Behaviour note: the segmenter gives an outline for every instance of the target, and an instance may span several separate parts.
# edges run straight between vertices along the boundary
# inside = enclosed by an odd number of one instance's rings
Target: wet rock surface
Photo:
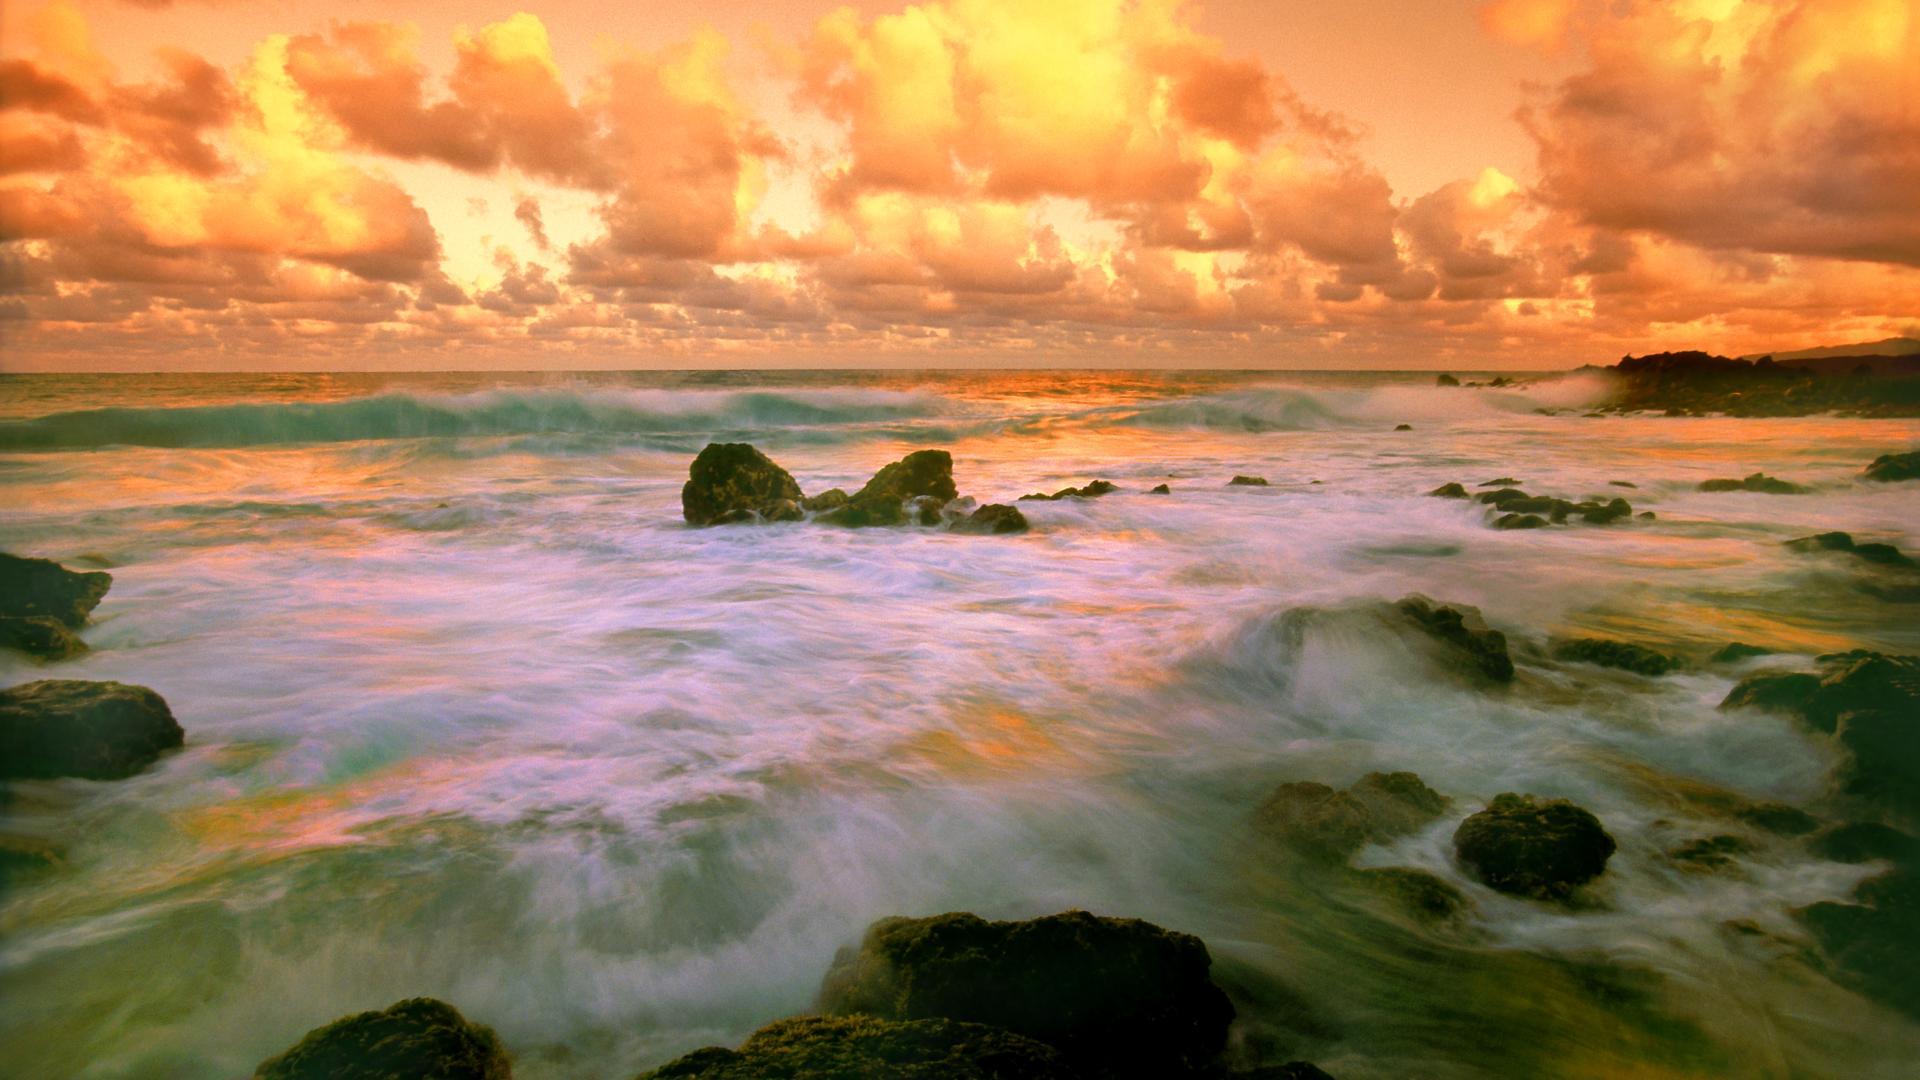
[[[1772,494],[1805,494],[1808,488],[1757,472],[1740,479],[1715,478],[1705,481],[1698,485],[1698,490],[1705,492],[1722,492],[1741,491]]]
[[[1456,857],[1479,879],[1496,890],[1539,900],[1564,900],[1578,887],[1601,875],[1617,846],[1594,815],[1569,801],[1506,792],[1460,823],[1453,840]]]
[[[736,1050],[714,1047],[698,1050],[642,1075],[638,1080],[827,1080],[838,1077],[878,1080],[1079,1080],[1060,1053],[1042,1043],[996,1027],[937,1018],[900,1021],[860,1015],[839,1017],[803,1017],[774,1022],[756,1031]]]
[[[1818,657],[1815,672],[1767,671],[1749,675],[1734,686],[1720,704],[1721,709],[1754,708],[1790,714],[1808,729],[1830,737],[1846,754],[1835,776],[1844,793],[1889,810],[1910,824],[1920,823],[1920,658],[1858,650]]]
[[[89,647],[64,624],[51,616],[32,616],[28,617],[0,616],[0,648],[9,648],[43,660],[65,660],[87,652]]]
[[[1608,639],[1580,638],[1557,642],[1551,649],[1551,655],[1557,660],[1583,663],[1653,676],[1664,675],[1680,667],[1680,660],[1635,643]]]
[[[400,1001],[386,1009],[349,1016],[312,1031],[290,1049],[261,1063],[253,1073],[254,1080],[511,1080],[512,1070],[506,1051],[491,1028],[471,1022],[452,1006],[429,997]]]
[[[151,765],[165,751],[183,745],[183,733],[161,696],[148,688],[113,682],[44,680],[0,690],[0,779],[46,779],[68,777],[102,780],[126,778]]]
[[[1320,861],[1344,862],[1367,843],[1387,841],[1413,832],[1442,816],[1449,801],[1410,772],[1369,773],[1344,791],[1313,781],[1290,782],[1280,785],[1256,811],[1254,821],[1258,833],[1286,847]]]
[[[1079,488],[1063,488],[1051,494],[1035,493],[1021,496],[1019,501],[1056,501],[1069,498],[1097,498],[1120,490],[1117,486],[1106,480],[1094,480]]]
[[[1848,902],[1821,902],[1800,910],[1797,914],[1821,948],[1836,980],[1913,1016],[1920,1016],[1920,869],[1910,862],[1862,883]]]
[[[1465,671],[1496,683],[1512,682],[1515,668],[1508,653],[1505,635],[1487,626],[1477,609],[1464,605],[1443,605],[1424,597],[1412,596],[1402,600],[1394,606],[1399,615],[1433,641],[1440,644],[1449,658]]]
[[[1610,412],[1659,411],[1669,415],[1800,416],[1833,411],[1848,415],[1893,417],[1920,415],[1920,357],[1867,355],[1775,361],[1771,356],[1749,361],[1690,351],[1624,357],[1615,367],[1600,369],[1616,381],[1612,399],[1603,409]]]
[[[1920,450],[1911,452],[1886,454],[1878,457],[1863,470],[1863,478],[1877,482],[1896,482],[1920,479]]]
[[[1834,552],[1846,553],[1868,562],[1888,566],[1909,567],[1914,565],[1913,560],[1892,545],[1878,542],[1857,543],[1850,533],[1839,531],[1832,531],[1786,541],[1785,546],[1802,553]]]
[[[755,520],[785,501],[798,505],[804,494],[792,476],[752,445],[741,443],[720,443],[707,445],[691,463],[690,476],[682,489],[683,518],[693,525],[728,524]]]
[[[50,560],[0,553],[0,616],[23,618],[50,617],[69,629],[81,628],[111,586],[111,575],[102,571],[74,572]]]
[[[954,532],[985,535],[1017,533],[1027,531],[1029,524],[1025,516],[1017,507],[1003,504],[987,504],[976,509],[967,517],[955,521],[951,527]]]

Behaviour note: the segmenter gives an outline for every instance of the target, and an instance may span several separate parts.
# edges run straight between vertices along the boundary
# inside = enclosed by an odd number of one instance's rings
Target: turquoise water
[[[1656,680],[1543,660],[1550,635],[1599,633],[1699,657],[1733,638],[1804,656],[1851,647],[1920,653],[1914,608],[1868,596],[1858,564],[1789,553],[1779,541],[1828,528],[1915,548],[1920,491],[1857,481],[1866,460],[1920,442],[1912,420],[1586,418],[1600,385],[1573,377],[1506,389],[1434,389],[1430,374],[822,373],[0,377],[0,548],[114,572],[82,659],[50,668],[0,656],[6,684],[52,675],[142,682],[164,693],[187,732],[187,748],[127,782],[16,784],[0,832],[54,844],[63,866],[0,895],[0,1071],[35,1077],[233,1076],[334,1016],[428,993],[499,1029],[524,1077],[620,1077],[807,1007],[833,950],[878,916],[964,909],[1004,918],[1074,907],[1146,918],[1203,936],[1242,1000],[1242,1038],[1342,1076],[1897,1076],[1920,1055],[1920,1026],[1821,975],[1791,908],[1844,895],[1876,867],[1833,864],[1764,834],[1733,870],[1701,875],[1664,856],[1685,840],[1739,830],[1704,807],[1715,790],[1826,811],[1827,750],[1781,719],[1714,709],[1741,669],[1699,668]],[[987,503],[1106,477],[1124,490],[1101,500],[1024,504],[1034,529],[1015,538],[789,525],[697,531],[679,520],[678,490],[693,452],[714,439],[754,441],[813,491],[854,485],[912,448],[951,449],[960,490]],[[1428,928],[1255,843],[1247,820],[1269,789],[1291,779],[1345,784],[1370,769],[1412,769],[1455,801],[1447,820],[1357,861],[1431,869],[1474,900],[1463,924]],[[1451,863],[1447,843],[1457,819],[1507,789],[1573,797],[1601,816],[1621,848],[1586,908],[1548,908],[1486,891]],[[1479,606],[1512,639],[1522,677],[1495,696],[1439,679],[1366,632],[1320,634],[1290,651],[1274,635],[1281,612],[1413,593]],[[1472,506],[1419,493],[1505,475],[1555,495],[1624,494],[1659,519],[1623,527],[1496,532]],[[1762,471],[1813,487],[1809,496],[1698,493],[1699,480]],[[1225,488],[1236,472],[1267,476],[1268,488]]]

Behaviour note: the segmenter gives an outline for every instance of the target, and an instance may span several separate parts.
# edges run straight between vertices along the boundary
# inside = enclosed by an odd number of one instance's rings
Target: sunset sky
[[[923,3],[556,2],[509,5],[283,0],[6,0],[0,27],[0,369],[1125,365],[1297,367],[1562,367],[1673,347],[1740,353],[1920,335],[1920,0],[1412,0],[1402,3],[940,0]]]

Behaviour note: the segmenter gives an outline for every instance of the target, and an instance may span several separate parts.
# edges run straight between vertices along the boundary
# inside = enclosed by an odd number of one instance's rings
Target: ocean
[[[188,744],[133,779],[17,784],[0,811],[0,832],[53,845],[61,866],[0,895],[0,1072],[19,1077],[231,1077],[339,1015],[430,994],[499,1031],[522,1077],[620,1078],[809,1008],[830,958],[876,917],[963,910],[1001,919],[1083,908],[1198,934],[1240,1002],[1240,1037],[1343,1077],[1897,1076],[1920,1060],[1920,1024],[1825,977],[1793,909],[1839,898],[1883,866],[1824,861],[1798,841],[1739,831],[1693,793],[1822,807],[1834,752],[1780,715],[1715,708],[1741,673],[1849,648],[1920,653],[1917,608],[1862,591],[1871,568],[1782,546],[1820,530],[1920,546],[1920,494],[1858,477],[1874,456],[1920,444],[1915,420],[1588,416],[1605,385],[1578,375],[1448,390],[1425,373],[1073,372],[0,376],[0,549],[114,574],[78,659],[54,666],[0,653],[0,686],[46,677],[124,680],[164,694]],[[951,450],[959,491],[988,504],[1106,478],[1121,490],[1102,498],[1019,503],[1032,529],[1010,537],[801,524],[690,528],[678,502],[691,457],[710,441],[751,441],[813,491],[856,488],[879,467],[921,447]],[[1354,883],[1274,855],[1251,826],[1254,809],[1283,781],[1349,782],[1371,770],[1410,770],[1453,801],[1447,817],[1354,861],[1431,870],[1469,897],[1469,913],[1444,927],[1412,921]],[[1487,890],[1452,860],[1457,821],[1505,791],[1569,797],[1599,817],[1620,848],[1585,905],[1544,905]],[[1360,622],[1290,635],[1286,613],[1397,600],[1412,593],[1475,607],[1508,637],[1521,677],[1499,694],[1442,677]],[[1481,505],[1423,493],[1502,477],[1567,498],[1623,496],[1656,519],[1511,532],[1489,528]],[[1661,678],[1550,660],[1548,642],[1577,635],[1629,639],[1695,662]],[[1749,847],[1734,866],[1706,872],[1671,858],[1676,846],[1732,831]],[[1700,481],[1761,471],[1810,487],[1806,495],[1696,491]],[[1731,640],[1784,654],[1713,666],[1704,657]]]

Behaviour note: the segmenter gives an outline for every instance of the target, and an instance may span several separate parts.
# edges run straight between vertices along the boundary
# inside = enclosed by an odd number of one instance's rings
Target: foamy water
[[[1832,864],[1765,837],[1733,874],[1684,873],[1662,851],[1730,828],[1675,794],[1701,784],[1820,809],[1828,752],[1782,719],[1715,711],[1738,670],[1703,668],[1656,680],[1541,660],[1549,635],[1597,633],[1700,656],[1733,638],[1806,656],[1847,647],[1920,652],[1916,609],[1863,594],[1859,564],[1789,553],[1779,541],[1832,527],[1916,547],[1914,486],[1859,483],[1865,461],[1920,441],[1911,420],[1583,418],[1597,386],[1574,378],[1509,389],[1436,390],[1427,375],[828,374],[507,378],[484,376],[0,378],[0,548],[114,572],[81,660],[45,668],[0,655],[0,679],[113,678],[159,689],[187,730],[188,748],[126,782],[17,784],[2,827],[61,847],[66,865],[0,897],[0,1070],[24,1076],[233,1076],[335,1016],[426,993],[499,1030],[524,1077],[621,1077],[808,1007],[831,953],[877,916],[963,909],[1003,918],[1075,908],[1142,917],[1204,937],[1223,975],[1267,995],[1241,1011],[1249,1031],[1344,1077],[1604,1075],[1896,1076],[1920,1056],[1920,1025],[1836,986],[1814,970],[1791,907],[1844,895],[1875,867]],[[1014,538],[794,525],[696,530],[680,521],[678,492],[693,452],[713,439],[754,441],[812,491],[856,485],[912,448],[951,449],[960,490],[987,503],[1106,477],[1126,490],[1101,500],[1022,504],[1034,529]],[[1273,785],[1302,778],[1344,784],[1370,769],[1411,769],[1456,801],[1445,821],[1357,861],[1427,868],[1462,887],[1477,905],[1466,928],[1429,930],[1258,850],[1247,819]],[[1621,844],[1590,910],[1549,908],[1492,894],[1450,863],[1448,841],[1457,819],[1507,789],[1572,797],[1598,814]],[[1331,630],[1286,649],[1274,626],[1284,611],[1411,594],[1478,605],[1512,640],[1523,678],[1500,696],[1437,681],[1389,640]],[[1509,533],[1486,528],[1478,507],[1419,493],[1505,475],[1550,495],[1624,494],[1658,521]],[[1698,481],[1760,470],[1814,487],[1808,496],[1696,493]],[[1234,473],[1266,475],[1269,488],[1224,488]]]

